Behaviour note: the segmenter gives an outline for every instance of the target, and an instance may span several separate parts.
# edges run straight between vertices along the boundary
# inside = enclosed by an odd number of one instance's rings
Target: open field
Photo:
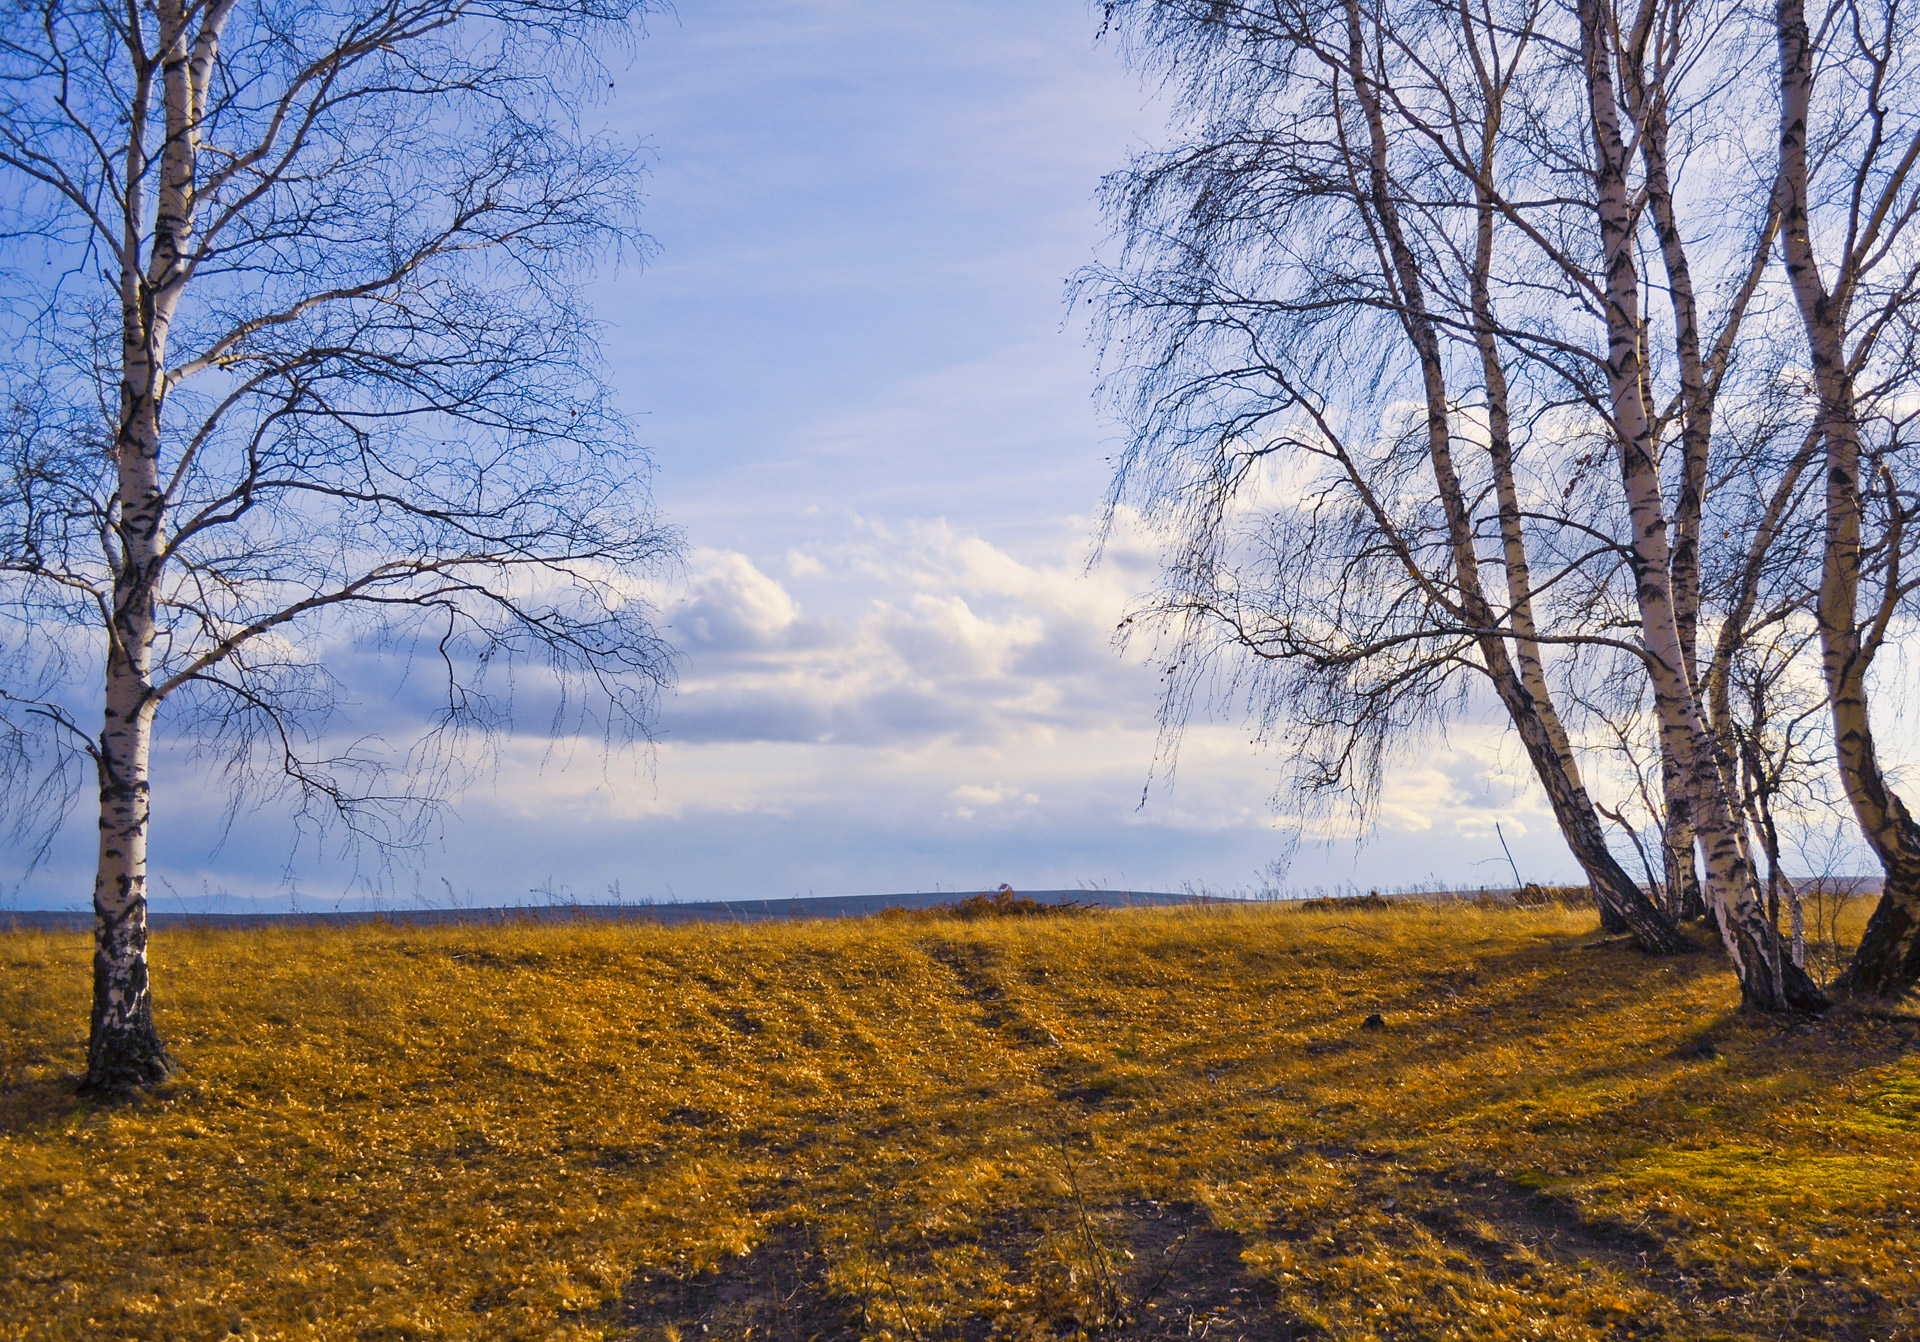
[[[967,922],[913,918],[733,927],[543,926],[176,932],[154,942],[161,1023],[184,1070],[142,1106],[100,1111],[71,1095],[82,1052],[89,944],[71,933],[0,934],[0,1338],[1412,1338],[1920,1338],[1920,1024],[1846,1017],[1793,1028],[1737,1015],[1735,986],[1714,954],[1658,962],[1597,938],[1588,913],[1414,907],[1316,913],[1272,908],[1156,910]]]

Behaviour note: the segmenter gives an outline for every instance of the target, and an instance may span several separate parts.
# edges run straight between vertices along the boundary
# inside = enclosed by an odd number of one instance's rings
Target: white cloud
[[[739,551],[707,550],[695,556],[685,594],[668,612],[668,621],[687,655],[683,684],[663,717],[663,738],[671,743],[810,742],[901,748],[937,740],[1000,741],[1018,733],[1071,731],[1150,720],[1153,686],[1146,669],[1124,665],[1110,646],[1110,634],[1128,589],[1114,567],[1087,576],[1077,561],[1078,538],[1062,553],[1035,561],[937,520],[893,528],[877,518],[846,514],[839,535],[788,552],[780,579]]]
[[[707,549],[693,554],[687,595],[671,617],[671,625],[686,646],[690,648],[763,648],[771,645],[799,619],[799,609],[785,589],[753,564],[746,556],[735,552]]]
[[[950,790],[949,797],[958,804],[949,814],[960,820],[972,820],[980,809],[1008,805],[1032,804],[1041,801],[1038,795],[1019,788],[996,783],[990,786],[965,784]]]

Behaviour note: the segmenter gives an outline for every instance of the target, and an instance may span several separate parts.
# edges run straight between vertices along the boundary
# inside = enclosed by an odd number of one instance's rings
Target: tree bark
[[[1810,184],[1806,140],[1813,85],[1813,59],[1803,0],[1777,0],[1776,27],[1782,82],[1780,149],[1781,236],[1787,269],[1810,347],[1826,454],[1823,565],[1816,610],[1841,781],[1862,833],[1884,869],[1884,890],[1851,962],[1834,984],[1838,994],[1887,1003],[1909,996],[1920,983],[1920,828],[1880,767],[1870,722],[1866,679],[1876,648],[1861,638],[1858,616],[1862,539],[1860,466],[1861,446],[1852,373],[1844,346],[1854,278],[1853,257],[1843,258],[1831,292],[1824,283],[1813,248],[1808,217]]]
[[[137,66],[125,164],[126,217],[119,260],[122,315],[120,409],[115,448],[117,477],[113,600],[107,649],[104,724],[95,760],[100,783],[100,844],[94,894],[95,936],[94,991],[85,1092],[115,1097],[163,1079],[173,1068],[154,1021],[147,950],[147,860],[153,721],[159,703],[152,677],[158,587],[166,557],[166,502],[160,466],[167,340],[185,276],[193,219],[198,130],[221,28],[232,7],[229,0],[207,11],[196,36],[183,0],[162,0],[157,6],[159,95],[165,135],[159,158],[150,256],[141,257],[139,223],[144,213],[144,183],[148,166],[144,124],[155,92],[152,63]]]
[[[96,925],[94,993],[85,1091],[118,1096],[164,1078],[171,1066],[154,1024],[147,953],[147,865],[152,727],[156,707],[151,678],[155,617],[155,581],[161,560],[164,507],[158,469],[159,431],[158,372],[148,289],[137,268],[122,287],[125,297],[121,418],[116,448],[119,479],[114,602],[107,649],[104,722],[96,757],[100,788],[100,842],[94,894]]]
[[[1690,827],[1685,825],[1669,800],[1663,829],[1662,844],[1667,885],[1665,906],[1669,916],[1678,921],[1696,921],[1705,917],[1707,912],[1699,876],[1695,839]],[[1672,774],[1670,800],[1675,792],[1684,797],[1676,767]]]
[[[1675,621],[1686,677],[1698,690],[1697,651],[1701,596],[1700,533],[1711,455],[1714,403],[1700,341],[1698,307],[1686,247],[1675,209],[1669,164],[1668,89],[1662,84],[1648,89],[1640,67],[1648,42],[1658,42],[1653,29],[1662,16],[1662,6],[1649,0],[1635,29],[1636,39],[1621,65],[1629,83],[1630,102],[1646,174],[1644,190],[1660,249],[1674,324],[1673,340],[1681,394],[1681,465],[1673,511],[1669,565]]]
[[[1485,597],[1470,512],[1454,461],[1443,362],[1416,257],[1403,234],[1387,171],[1388,145],[1380,105],[1365,64],[1363,27],[1357,0],[1347,0],[1350,74],[1369,129],[1368,200],[1380,231],[1386,279],[1397,289],[1398,313],[1420,362],[1426,399],[1428,452],[1448,530],[1461,614],[1470,625],[1485,631],[1510,623],[1520,635],[1517,647],[1522,666],[1517,672],[1503,637],[1485,632],[1475,637],[1483,664],[1546,792],[1565,841],[1588,877],[1604,919],[1629,929],[1642,949],[1658,955],[1691,951],[1692,945],[1625,873],[1607,846],[1599,820],[1581,782],[1568,737],[1554,709],[1539,656],[1505,413],[1504,377],[1485,317],[1484,267],[1476,265],[1476,303],[1483,361],[1490,355],[1490,413],[1501,416],[1494,442],[1496,474],[1502,478],[1500,509],[1510,592],[1520,594],[1503,622]],[[1482,246],[1490,250],[1491,212],[1482,208]]]
[[[119,478],[116,571],[106,670],[104,724],[95,760],[100,784],[100,844],[94,894],[96,929],[94,992],[86,1091],[118,1095],[166,1076],[169,1062],[154,1025],[147,958],[147,855],[152,727],[156,705],[151,678],[155,615],[155,584],[162,555],[164,506],[158,472],[158,380],[145,287],[137,272],[129,285],[123,353],[122,409],[117,448]]]
[[[1611,418],[1632,530],[1631,557],[1642,635],[1664,747],[1679,764],[1696,829],[1705,850],[1708,898],[1748,1006],[1778,1012],[1825,1009],[1828,999],[1803,972],[1776,973],[1778,933],[1766,920],[1717,760],[1689,681],[1672,592],[1667,523],[1650,421],[1646,409],[1640,353],[1641,308],[1634,254],[1635,219],[1625,176],[1626,162],[1600,0],[1579,0],[1578,11],[1595,153],[1595,205],[1604,258],[1608,349],[1606,368]]]
[[[99,856],[94,894],[95,938],[93,993],[87,1071],[82,1090],[104,1097],[118,1097],[166,1078],[172,1064],[155,1027],[147,950],[147,852],[152,705],[135,661],[131,665],[122,645],[110,651],[105,729],[101,739],[98,766],[100,786]],[[116,619],[115,644],[122,644],[141,627],[137,612]],[[150,646],[151,618],[146,623]],[[136,658],[147,649],[136,646]]]

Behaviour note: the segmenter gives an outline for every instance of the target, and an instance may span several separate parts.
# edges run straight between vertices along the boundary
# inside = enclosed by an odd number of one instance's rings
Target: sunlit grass
[[[1715,955],[1656,961],[1599,939],[1580,912],[1405,908],[1342,915],[1258,907],[972,921],[878,920],[741,927],[534,926],[171,933],[154,942],[162,1025],[183,1069],[142,1106],[104,1111],[74,1098],[89,976],[84,936],[0,934],[0,1338],[868,1336],[872,1338],[1138,1336],[1405,1338],[1786,1337],[1854,1327],[1865,1337],[1912,1336],[1920,1320],[1920,1077],[1911,1024],[1848,1017],[1794,1029],[1736,1014],[1737,992]]]

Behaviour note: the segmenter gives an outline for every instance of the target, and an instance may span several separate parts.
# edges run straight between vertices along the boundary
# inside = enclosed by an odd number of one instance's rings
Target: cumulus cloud
[[[1364,872],[1367,884],[1505,877],[1494,822],[1530,877],[1568,870],[1552,824],[1496,723],[1466,723],[1388,780],[1372,842],[1362,848],[1349,827],[1307,823],[1274,804],[1277,764],[1232,723],[1198,723],[1186,736],[1176,784],[1153,786],[1155,672],[1118,656],[1109,638],[1119,612],[1148,575],[1136,556],[1084,573],[1084,521],[1016,547],[937,520],[889,527],[873,517],[844,515],[838,530],[803,548],[809,563],[721,548],[698,551],[665,614],[685,655],[684,685],[668,703],[658,750],[604,756],[596,740],[551,744],[538,729],[504,740],[498,769],[463,796],[445,839],[388,882],[426,879],[421,899],[513,900],[554,881],[589,899],[616,887],[632,898],[705,898],[991,886],[1173,888],[1193,879],[1221,888],[1250,885],[1273,857],[1296,849],[1290,879],[1307,887]],[[312,847],[275,863],[283,823],[249,823],[212,860],[205,856],[223,829],[217,779],[171,791],[158,854],[175,888],[271,896],[297,874],[301,891],[339,890],[340,866]],[[78,848],[63,883],[81,891]]]
[[[944,738],[989,742],[1032,730],[1074,731],[1150,717],[1152,682],[1144,668],[1126,666],[1109,641],[1127,589],[1115,571],[1084,572],[1074,540],[1053,556],[1022,556],[937,520],[898,528],[850,514],[839,537],[787,552],[780,578],[739,550],[703,550],[694,556],[685,594],[666,617],[686,656],[684,683],[664,716],[663,739],[680,742],[835,742],[897,749]]]
[[[782,644],[782,635],[799,620],[799,608],[784,587],[759,569],[747,556],[731,551],[703,550],[696,555],[688,593],[673,614],[672,625],[688,649],[725,651],[770,649]]]
[[[972,820],[983,808],[1037,803],[1041,800],[1037,794],[997,783],[991,786],[965,784],[951,790],[949,797],[958,804],[947,814],[961,820]]]

